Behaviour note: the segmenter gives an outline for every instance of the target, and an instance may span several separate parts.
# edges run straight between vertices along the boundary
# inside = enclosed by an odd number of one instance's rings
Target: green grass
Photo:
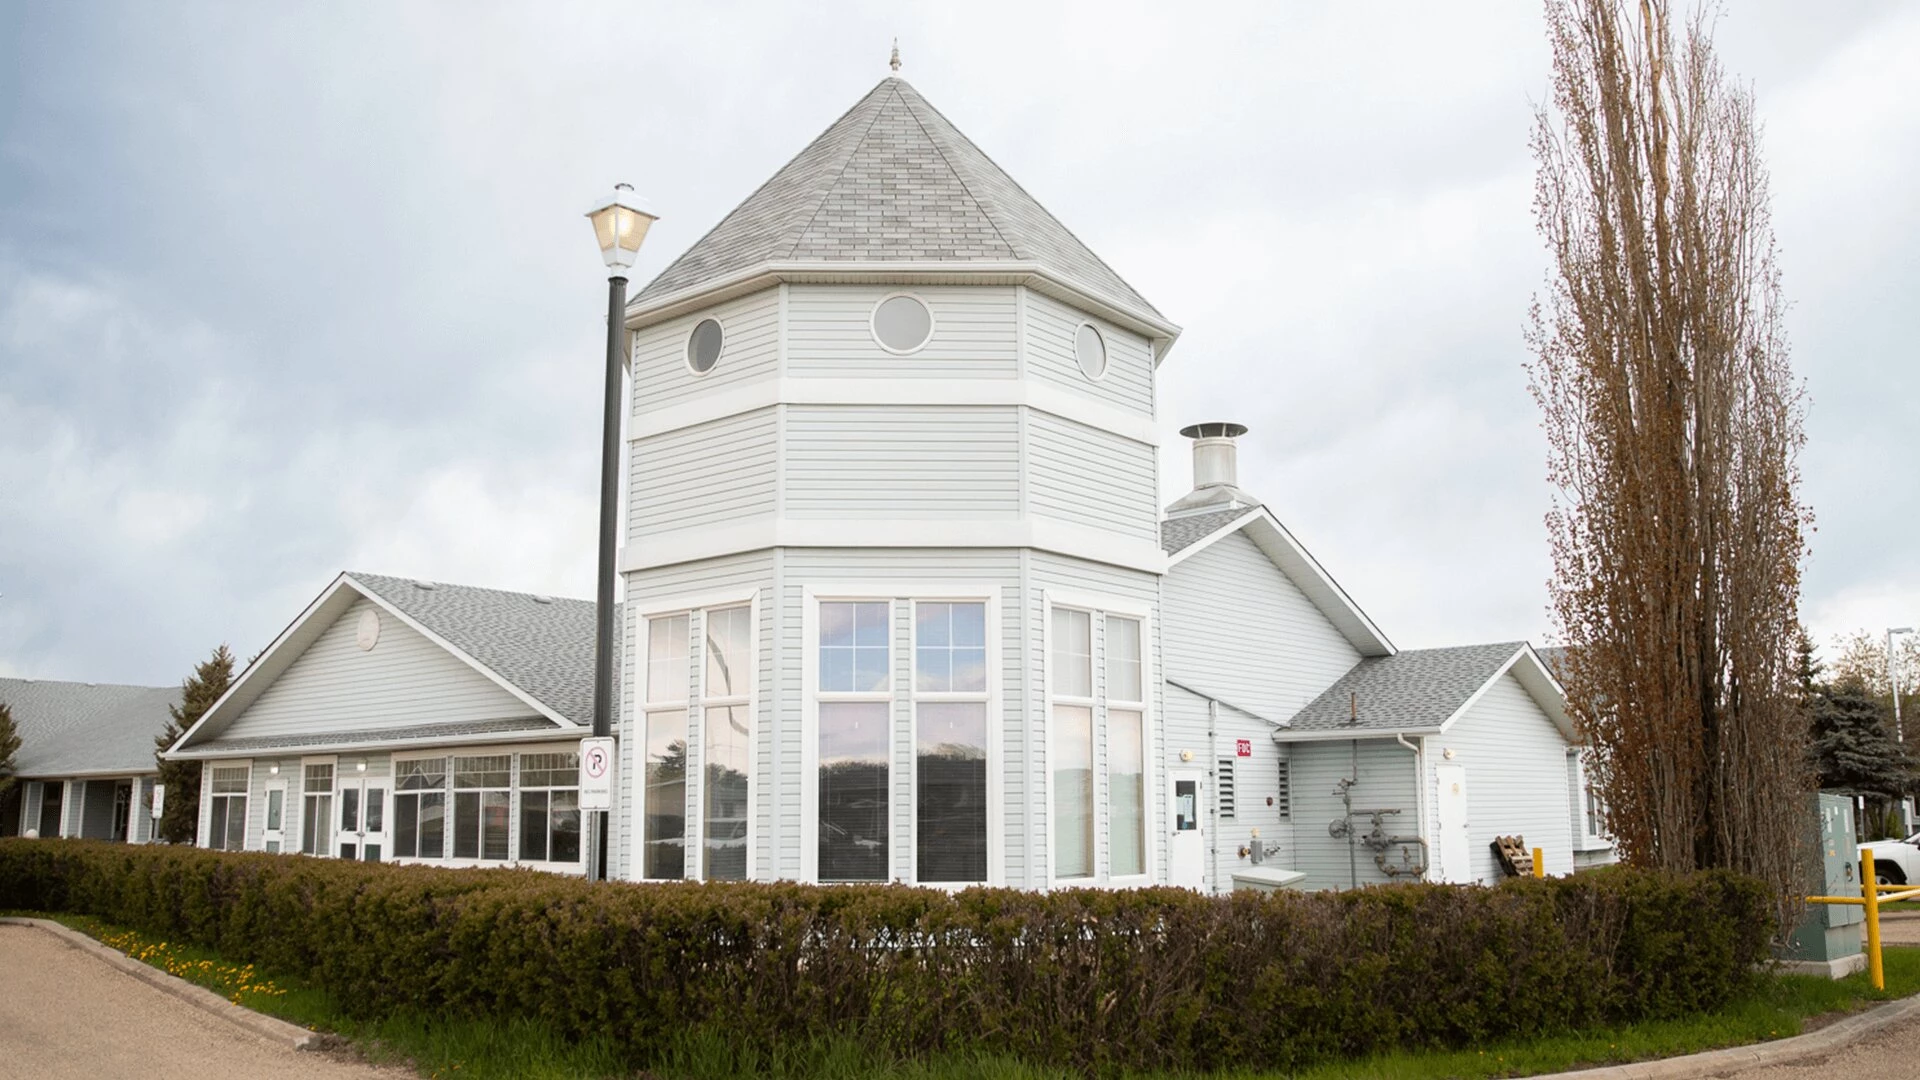
[[[534,1022],[465,1021],[411,1012],[370,1023],[346,1017],[328,993],[292,977],[231,963],[205,949],[161,941],[83,916],[44,915],[264,1013],[316,1030],[339,1033],[363,1056],[375,1062],[406,1065],[431,1078],[588,1080],[632,1076],[608,1040],[567,1041]],[[1716,1013],[1462,1051],[1393,1054],[1324,1065],[1291,1074],[1292,1080],[1471,1080],[1519,1076],[1677,1055],[1795,1035],[1811,1021],[1920,993],[1920,949],[1888,947],[1884,953],[1887,990],[1871,991],[1863,974],[1837,981],[1808,976],[1769,976],[1751,995]],[[990,1056],[950,1055],[924,1062],[901,1062],[876,1057],[848,1039],[825,1038],[801,1045],[765,1048],[707,1033],[688,1036],[663,1049],[644,1076],[665,1080],[713,1080],[750,1074],[781,1080],[861,1080],[896,1076],[912,1080],[1071,1080],[1078,1074]],[[1271,1076],[1258,1073],[1203,1074],[1179,1073],[1161,1080]]]

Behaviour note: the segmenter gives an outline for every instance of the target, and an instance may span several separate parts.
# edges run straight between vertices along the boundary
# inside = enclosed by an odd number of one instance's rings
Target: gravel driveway
[[[141,1077],[145,1080],[253,1080],[264,1077],[311,1078],[315,1080],[398,1080],[415,1074],[342,1061],[324,1054],[297,1051],[273,1043],[150,986],[65,943],[48,932],[29,926],[0,925],[0,1080],[59,1078]]]

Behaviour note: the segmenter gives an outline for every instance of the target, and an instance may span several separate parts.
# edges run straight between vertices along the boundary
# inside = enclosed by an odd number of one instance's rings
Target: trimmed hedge
[[[371,1020],[402,1007],[482,1017],[538,1019],[566,1037],[606,1033],[642,1064],[673,1039],[703,1029],[772,1044],[837,1032],[890,1056],[981,1050],[1102,1073],[1131,1068],[1282,1068],[1391,1048],[1449,1047],[1711,1010],[1745,988],[1768,952],[1771,901],[1760,883],[1718,871],[1682,877],[1622,870],[1483,888],[1411,884],[1329,893],[1199,895],[1178,889],[1027,891],[975,888],[957,894],[898,886],[822,887],[781,884],[592,884],[531,871],[438,869],[90,842],[0,839],[0,908],[80,912],[305,978],[331,992],[348,1012]]]

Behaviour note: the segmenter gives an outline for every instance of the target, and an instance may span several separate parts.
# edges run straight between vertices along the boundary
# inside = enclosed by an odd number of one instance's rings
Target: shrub
[[[1769,895],[1759,883],[1719,871],[1681,877],[1633,871],[1472,887],[1408,884],[1339,893],[1199,895],[1178,889],[947,892],[898,886],[824,887],[787,884],[596,884],[524,870],[453,870],[71,841],[0,840],[0,907],[84,913],[313,981],[361,1018],[378,1019],[404,1008],[506,1021],[534,1018],[567,1037],[607,1034],[638,1064],[701,1031],[773,1046],[838,1032],[888,1056],[976,1050],[1102,1073],[1154,1068],[1281,1068],[1390,1048],[1448,1047],[1711,1010],[1747,986],[1771,938]]]

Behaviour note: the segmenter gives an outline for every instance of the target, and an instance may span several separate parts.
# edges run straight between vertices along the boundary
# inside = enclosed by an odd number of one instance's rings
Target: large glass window
[[[884,881],[889,879],[889,763],[891,700],[889,625],[891,604],[886,601],[823,602],[820,606],[819,674],[818,877],[820,881]]]
[[[1145,874],[1146,794],[1142,622],[1137,619],[1108,614],[1105,620],[1107,731],[1107,792],[1110,875],[1117,877]]]
[[[511,754],[453,758],[454,822],[454,858],[504,861],[510,858]]]
[[[1094,708],[1092,618],[1088,612],[1055,607],[1052,614],[1051,639],[1052,717],[1054,874],[1060,878],[1082,878],[1094,875]]]
[[[242,850],[245,844],[247,794],[250,778],[250,766],[215,766],[211,771],[210,791],[211,811],[209,847],[222,850]]]
[[[328,855],[331,849],[333,809],[334,765],[330,763],[310,763],[303,766],[301,852],[311,855]]]
[[[741,606],[707,611],[704,617],[705,630],[702,717],[704,730],[702,803],[704,840],[703,878],[710,880],[744,880],[747,875],[751,726],[752,634],[750,606]]]
[[[683,614],[649,619],[646,687],[642,845],[643,876],[650,879],[679,879],[685,877],[686,811],[686,773],[688,757],[688,705],[691,675],[688,651],[691,630],[689,616]]]
[[[404,858],[443,858],[446,853],[445,838],[448,775],[447,758],[404,759],[395,761],[395,834],[393,842],[394,856]]]
[[[917,880],[930,883],[977,882],[987,878],[987,722],[986,605],[981,602],[922,601],[915,604],[915,863]]]
[[[574,863],[580,860],[581,824],[578,795],[579,754],[572,751],[522,754],[520,758],[520,860]]]

